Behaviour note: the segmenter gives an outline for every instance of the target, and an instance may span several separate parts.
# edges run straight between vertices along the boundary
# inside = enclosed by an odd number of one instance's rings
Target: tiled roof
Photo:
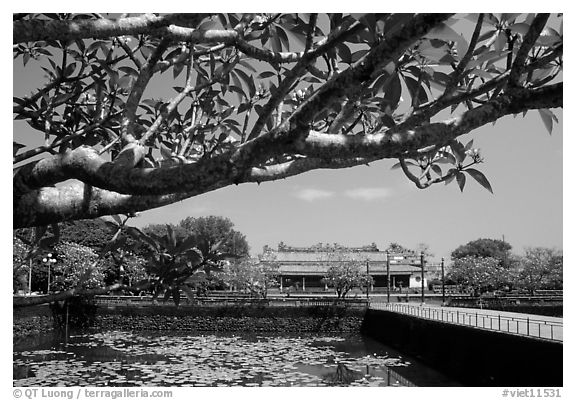
[[[273,252],[272,254],[277,262],[310,262],[327,261],[333,253],[321,252]],[[382,262],[386,262],[386,252],[338,252],[338,257],[360,261]],[[401,255],[391,254],[390,259],[391,264],[404,263],[419,263],[419,257],[406,257]]]
[[[279,273],[282,275],[325,275],[329,267],[328,265],[300,264],[280,264],[279,269]],[[422,271],[418,266],[413,266],[402,264],[396,264],[398,265],[390,264],[390,274],[409,274]],[[386,274],[386,264],[377,264],[373,265],[371,264],[368,269],[370,274],[379,275]]]

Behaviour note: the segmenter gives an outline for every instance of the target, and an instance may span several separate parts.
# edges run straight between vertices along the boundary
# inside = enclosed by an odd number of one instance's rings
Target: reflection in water
[[[336,367],[336,371],[323,375],[324,382],[328,382],[332,386],[340,386],[344,385],[346,386],[350,385],[353,381],[359,380],[363,378],[363,374],[359,372],[353,370],[349,368],[343,363],[338,363]]]
[[[393,350],[359,334],[345,337],[336,336],[256,334],[213,334],[197,335],[156,332],[112,332],[72,335],[67,343],[44,341],[17,344],[14,349],[13,377],[15,386],[411,386],[415,385],[434,386],[451,386],[455,384],[436,372],[402,356]]]

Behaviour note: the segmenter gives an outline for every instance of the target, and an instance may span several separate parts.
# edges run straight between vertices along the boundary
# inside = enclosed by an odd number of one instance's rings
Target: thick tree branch
[[[401,55],[421,37],[439,23],[449,18],[450,14],[426,14],[414,17],[410,23],[404,26],[392,36],[388,37],[370,51],[360,63],[335,76],[325,84],[309,99],[300,106],[286,122],[292,125],[300,127],[304,133],[307,126],[318,112],[330,108],[334,102],[340,102],[349,97],[353,97],[363,83],[373,80],[379,68],[397,60]]]
[[[196,191],[156,196],[134,196],[121,194],[93,187],[78,181],[74,181],[55,187],[45,187],[29,192],[15,200],[13,207],[13,228],[47,225],[56,221],[64,221],[80,219],[90,219],[106,215],[121,214],[128,214],[164,206],[195,196],[204,192]]]
[[[123,18],[116,20],[105,19],[85,20],[19,20],[13,22],[13,44],[35,41],[61,40],[68,41],[91,38],[96,39],[107,39],[111,37],[126,35],[136,35],[149,33],[154,30],[171,25],[184,22],[188,26],[195,26],[209,14],[172,14],[161,16],[157,16],[153,14],[146,14],[136,17]]]
[[[279,85],[275,93],[263,107],[258,119],[255,123],[251,132],[248,137],[248,140],[252,139],[259,135],[267,120],[273,112],[284,99],[284,98],[300,76],[306,72],[308,66],[312,64],[314,60],[324,54],[346,38],[365,28],[362,24],[356,21],[348,21],[340,26],[337,31],[313,51],[306,52],[294,68],[293,67]]]
[[[51,218],[55,218],[57,213],[46,209],[62,202],[75,202],[67,207],[75,213],[90,211],[100,215],[117,212],[118,208],[125,210],[139,210],[153,208],[155,204],[162,205],[229,185],[245,182],[264,181],[263,171],[272,171],[278,167],[277,175],[271,174],[269,180],[291,175],[305,169],[328,168],[332,165],[347,166],[360,165],[369,160],[415,156],[420,149],[435,145],[445,145],[451,140],[483,125],[495,121],[504,116],[532,109],[562,107],[562,83],[532,90],[523,89],[512,94],[502,94],[497,98],[458,117],[444,122],[434,123],[401,132],[391,130],[387,133],[361,136],[333,135],[310,131],[305,139],[297,142],[270,140],[273,136],[245,144],[259,143],[259,148],[250,149],[251,159],[243,158],[241,163],[234,163],[226,153],[194,163],[164,168],[120,169],[114,168],[114,164],[101,159],[93,149],[78,148],[65,155],[44,159],[21,168],[14,177],[14,220],[16,226],[30,226],[32,219],[27,213],[34,212],[36,221],[54,222],[49,218],[42,219],[42,214],[51,214]],[[282,167],[265,166],[258,172],[258,167],[265,159],[284,152],[295,152],[321,161],[295,161]],[[119,193],[106,192],[86,185],[80,193],[78,187],[65,189],[44,187],[73,177],[86,183]],[[141,196],[122,196],[117,193],[141,194]]]
[[[340,158],[345,158],[351,154],[364,157],[397,158],[404,156],[417,156],[420,149],[435,145],[446,145],[453,139],[486,124],[496,121],[503,116],[515,114],[534,109],[562,107],[563,85],[558,84],[542,87],[534,90],[522,89],[511,94],[503,94],[479,107],[467,111],[458,117],[446,121],[426,124],[410,129],[400,130],[397,126],[384,133],[368,135],[336,135],[326,134],[310,131],[305,141],[299,142],[298,149],[300,153],[309,156],[323,158],[335,157]]]
[[[509,87],[515,87],[519,85],[519,81],[525,67],[525,62],[530,51],[539,37],[548,19],[550,14],[538,14],[534,19],[517,53],[511,69],[509,83]]]

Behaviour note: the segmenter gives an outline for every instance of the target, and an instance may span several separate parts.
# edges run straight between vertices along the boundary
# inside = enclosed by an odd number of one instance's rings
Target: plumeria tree
[[[29,255],[29,247],[22,240],[15,236],[13,238],[13,289],[14,293],[27,288],[30,270]]]
[[[278,265],[272,260],[245,258],[236,261],[225,266],[223,270],[218,276],[228,288],[232,288],[236,290],[248,292],[253,298],[266,298],[270,287],[278,285]]]
[[[472,141],[461,137],[509,115],[539,112],[549,132],[557,120],[556,111],[563,103],[562,63],[563,51],[562,16],[545,14],[258,14],[170,14],[116,15],[60,13],[56,14],[13,14],[14,69],[29,82],[38,82],[31,94],[14,87],[14,140],[13,213],[14,227],[38,226],[105,215],[132,213],[166,205],[227,186],[272,181],[318,169],[336,169],[365,165],[380,159],[397,159],[396,168],[419,188],[455,181],[462,190],[468,177],[492,191],[488,178],[476,167],[484,160]],[[170,88],[167,94],[157,94],[159,88]]]
[[[521,268],[518,275],[519,285],[533,293],[539,289],[563,289],[563,257],[561,252],[557,249],[541,247],[531,247],[525,249],[525,254],[520,260]]]
[[[327,286],[333,288],[336,292],[338,299],[344,299],[350,290],[357,288],[367,288],[368,286],[373,284],[373,278],[367,274],[363,267],[363,263],[359,261],[345,258],[336,254],[331,257],[331,265],[323,279]]]
[[[447,279],[463,286],[473,289],[475,295],[491,290],[499,289],[509,284],[512,276],[510,269],[502,265],[499,259],[492,257],[466,256],[455,260],[447,276]]]
[[[91,248],[74,243],[60,242],[54,248],[54,253],[49,253],[50,257],[46,259],[47,263],[51,257],[56,262],[51,266],[52,276],[49,286],[49,291],[63,291],[77,288],[88,289],[98,288],[104,286],[104,271],[106,266],[102,259]]]

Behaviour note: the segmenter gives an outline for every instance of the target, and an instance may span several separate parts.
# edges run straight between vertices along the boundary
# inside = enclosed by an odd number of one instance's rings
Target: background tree
[[[168,232],[168,226],[170,227],[176,236],[176,237],[181,239],[187,236],[186,230],[177,224],[165,223],[163,224],[149,224],[142,228],[142,232],[149,235],[152,234],[160,237],[165,236]]]
[[[170,226],[177,238],[182,238],[193,235],[205,241],[207,246],[212,246],[218,244],[220,251],[240,257],[247,257],[250,249],[245,235],[234,229],[234,223],[228,218],[220,216],[207,216],[205,217],[187,217],[176,224],[149,224],[142,229],[143,233],[152,234],[163,236],[167,234],[167,227]]]
[[[147,279],[148,275],[146,268],[147,259],[131,250],[131,246],[127,245],[127,249],[119,248],[109,254],[107,258],[109,267],[105,271],[105,283],[109,285],[120,282],[128,286],[131,286],[137,282]]]
[[[561,252],[556,249],[541,247],[530,247],[525,250],[525,254],[520,261],[522,267],[518,275],[518,286],[526,289],[533,293],[539,289],[563,289],[563,257]]]
[[[551,18],[549,14],[480,14],[468,15],[436,14],[151,14],[111,17],[99,14],[13,14],[14,65],[29,71],[29,80],[38,80],[38,89],[30,94],[14,93],[13,227],[41,226],[57,222],[136,212],[172,203],[230,185],[277,180],[320,168],[335,169],[364,165],[379,159],[398,159],[397,167],[420,189],[434,184],[456,182],[462,190],[470,177],[491,191],[490,183],[475,166],[484,160],[471,141],[461,142],[459,137],[505,116],[538,110],[549,132],[557,118],[550,109],[562,107],[563,85],[561,80],[563,49],[562,16]],[[154,84],[167,86],[172,81],[173,95],[160,99],[148,90]],[[473,20],[459,33],[451,26],[465,18]],[[39,134],[35,139],[25,138],[30,128]],[[31,72],[41,67],[44,78]]]
[[[245,258],[229,264],[217,275],[224,283],[228,287],[233,289],[250,293],[251,297],[258,298],[266,298],[268,293],[268,288],[278,285],[278,267],[276,263],[260,259],[249,258]]]
[[[16,293],[21,290],[26,290],[28,285],[29,273],[30,268],[29,263],[29,247],[24,242],[14,235],[13,240],[13,292]]]
[[[80,287],[84,289],[98,288],[104,286],[104,271],[106,267],[105,263],[91,248],[74,243],[60,242],[54,248],[54,252],[52,255],[56,261],[51,267],[51,271],[50,291],[62,291]]]
[[[478,295],[484,292],[502,288],[510,282],[510,270],[502,266],[499,259],[493,257],[465,256],[455,260],[446,279],[474,290],[474,294]]]
[[[512,246],[508,243],[502,240],[494,239],[478,239],[468,242],[468,243],[457,248],[451,253],[452,260],[456,261],[456,260],[468,257],[480,257],[484,258],[489,257],[497,259],[501,265],[510,268],[512,261],[512,257],[511,252]]]
[[[407,248],[395,242],[391,242],[388,246],[385,251],[389,251],[390,253],[405,254],[414,254],[414,251]]]
[[[179,306],[181,299],[181,291],[190,299],[194,298],[196,289],[199,283],[204,280],[205,274],[209,274],[213,271],[220,271],[224,260],[233,256],[222,251],[221,242],[212,244],[202,236],[192,235],[184,237],[178,237],[170,225],[166,225],[167,232],[163,237],[152,233],[147,234],[136,228],[130,227],[124,227],[129,234],[147,246],[148,250],[145,254],[147,278],[136,285],[151,291],[155,298],[163,294],[164,301],[172,298],[175,304]]]
[[[249,246],[245,235],[234,229],[234,223],[228,218],[220,216],[207,216],[205,217],[188,217],[179,222],[178,226],[190,235],[194,235],[207,241],[207,245],[211,246],[219,244],[220,251],[238,257],[246,257],[249,253]]]

